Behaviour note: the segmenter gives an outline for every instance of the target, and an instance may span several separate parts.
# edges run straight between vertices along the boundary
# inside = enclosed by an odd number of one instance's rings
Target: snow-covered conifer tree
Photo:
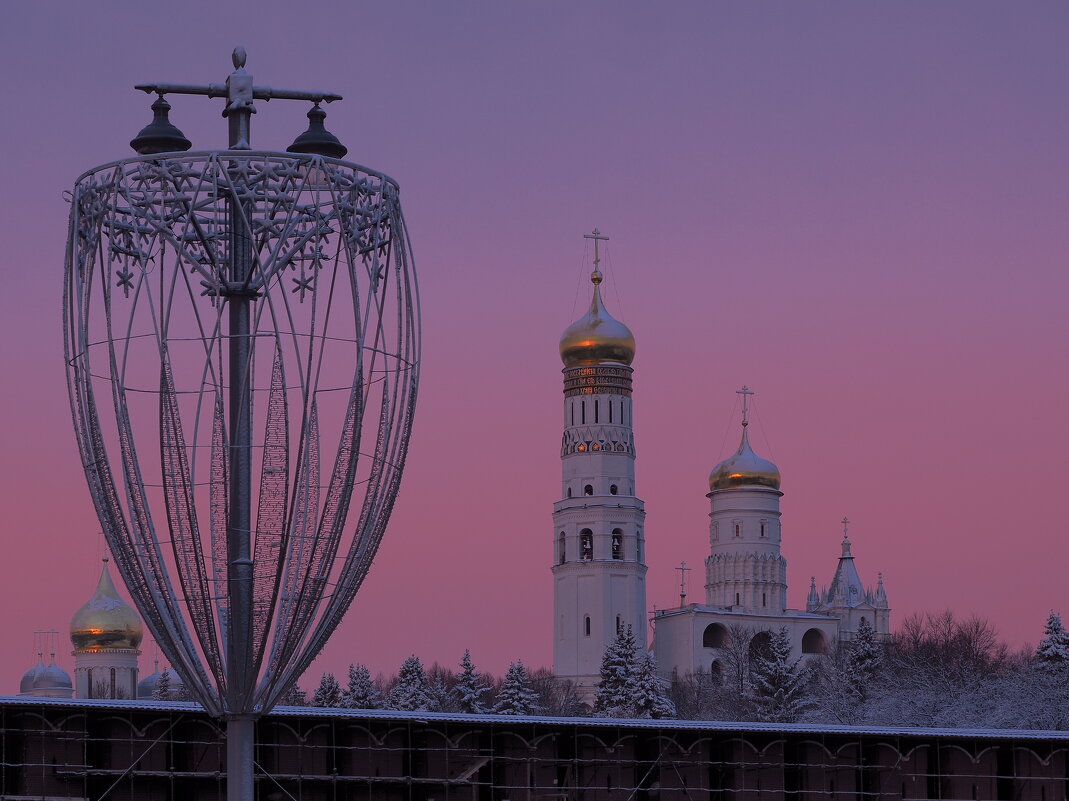
[[[865,701],[871,693],[871,683],[880,665],[882,658],[882,650],[880,644],[876,641],[874,628],[863,618],[859,625],[855,636],[849,647],[843,667],[845,681],[851,693],[860,701]]]
[[[342,697],[341,706],[346,708],[367,709],[375,709],[381,707],[382,699],[371,678],[369,670],[365,665],[356,665],[350,664],[348,671],[348,683]]]
[[[316,690],[311,701],[311,706],[316,707],[337,707],[341,706],[342,696],[342,691],[340,686],[335,677],[332,673],[324,673],[319,686]]]
[[[510,715],[530,715],[541,711],[538,704],[538,695],[532,686],[530,677],[521,660],[510,665],[498,694],[496,702],[492,710],[495,714]]]
[[[171,690],[170,671],[165,669],[160,675],[153,690],[152,697],[153,700],[170,700]]]
[[[638,658],[634,671],[633,713],[635,717],[661,719],[676,717],[676,707],[669,697],[667,682],[657,675],[655,658],[650,652]]]
[[[631,627],[627,626],[605,650],[600,673],[600,680],[595,694],[594,709],[595,715],[603,717],[629,717],[633,715],[633,702],[635,694],[635,682],[634,673],[636,649],[636,643]]]
[[[390,709],[415,711],[420,710],[429,711],[433,705],[425,671],[419,658],[414,655],[405,660],[400,669],[397,682],[387,695],[386,707]]]
[[[1069,636],[1058,613],[1051,611],[1045,629],[1045,635],[1040,642],[1036,651],[1036,658],[1039,663],[1046,666],[1069,666]]]
[[[488,709],[483,702],[483,698],[488,690],[484,678],[475,668],[470,656],[470,651],[466,649],[460,664],[461,670],[455,674],[455,680],[454,691],[457,696],[461,712],[473,714],[485,713]]]
[[[809,673],[801,663],[801,658],[791,662],[791,646],[787,629],[785,627],[771,635],[767,654],[758,656],[750,672],[750,697],[760,720],[772,722],[791,722],[796,720],[809,705],[808,691]]]
[[[431,702],[428,711],[447,712],[454,712],[459,711],[459,703],[453,688],[445,675],[439,672],[432,672],[428,682],[428,692]]]

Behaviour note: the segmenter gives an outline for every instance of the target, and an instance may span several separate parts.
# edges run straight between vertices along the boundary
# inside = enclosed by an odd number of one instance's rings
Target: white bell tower
[[[629,329],[606,312],[600,294],[601,281],[599,243],[608,240],[597,229],[585,237],[594,240],[593,296],[589,311],[565,331],[559,345],[564,367],[564,411],[562,447],[562,497],[553,507],[554,673],[559,678],[572,680],[585,701],[593,697],[605,648],[629,625],[643,654],[647,647],[644,546],[644,504],[635,494],[635,453],[632,423],[632,367],[636,344]]]
[[[737,452],[714,467],[709,477],[710,521],[710,555],[706,560],[706,605],[753,614],[782,615],[786,609],[786,561],[781,553],[780,492],[781,473],[774,464],[754,453],[748,439],[750,388],[744,385],[738,392],[742,397],[742,438]]]

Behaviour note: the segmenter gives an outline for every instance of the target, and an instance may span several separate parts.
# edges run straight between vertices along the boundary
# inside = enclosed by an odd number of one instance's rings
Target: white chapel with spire
[[[627,326],[610,316],[601,298],[600,243],[607,239],[596,229],[587,237],[595,243],[590,310],[563,332],[559,348],[563,365],[564,412],[561,451],[562,475],[561,498],[554,504],[552,538],[554,597],[554,675],[574,682],[581,697],[589,701],[599,680],[603,652],[619,633],[630,626],[642,653],[647,647],[644,534],[645,504],[636,496],[631,364],[635,354],[635,339]]]
[[[849,521],[845,516],[841,522],[843,527],[842,553],[830,585],[817,592],[816,578],[812,576],[806,611],[834,616],[840,620],[839,635],[840,640],[852,639],[862,621],[866,620],[878,634],[888,634],[890,629],[890,611],[882,574],[878,574],[876,589],[863,585],[851,552],[851,542],[849,538]]]

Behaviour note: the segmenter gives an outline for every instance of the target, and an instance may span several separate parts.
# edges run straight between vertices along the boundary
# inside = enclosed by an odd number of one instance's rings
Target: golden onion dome
[[[567,328],[560,339],[559,352],[565,367],[589,365],[605,362],[616,362],[629,365],[635,356],[635,342],[633,334],[628,327],[611,316],[604,307],[599,286],[603,279],[602,273],[596,269],[591,275],[594,291],[590,308],[586,314]]]
[[[98,585],[89,601],[76,612],[72,618],[69,638],[77,651],[93,651],[118,648],[135,650],[141,643],[143,636],[142,622],[136,611],[120,597],[110,576],[106,558]]]
[[[709,476],[709,486],[711,491],[751,486],[766,487],[779,490],[781,475],[775,464],[755,454],[748,441],[747,425],[744,421],[741,443],[736,453],[715,466]]]

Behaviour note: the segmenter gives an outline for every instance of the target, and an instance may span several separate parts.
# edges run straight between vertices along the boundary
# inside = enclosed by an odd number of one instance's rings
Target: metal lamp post
[[[64,317],[69,392],[77,439],[94,505],[121,574],[159,646],[204,708],[227,721],[228,799],[252,800],[254,719],[275,705],[319,652],[351,603],[373,559],[395,500],[409,440],[419,372],[418,296],[396,181],[342,159],[347,149],[324,127],[322,104],[341,99],[337,94],[255,87],[240,47],[233,54],[234,69],[224,85],[143,84],[135,88],[157,94],[153,120],[131,143],[139,156],[98,167],[80,176],[73,191],[66,263]],[[224,151],[186,152],[191,144],[168,119],[168,93],[225,97],[230,146]],[[309,127],[284,153],[251,150],[250,123],[256,100],[309,100]]]

